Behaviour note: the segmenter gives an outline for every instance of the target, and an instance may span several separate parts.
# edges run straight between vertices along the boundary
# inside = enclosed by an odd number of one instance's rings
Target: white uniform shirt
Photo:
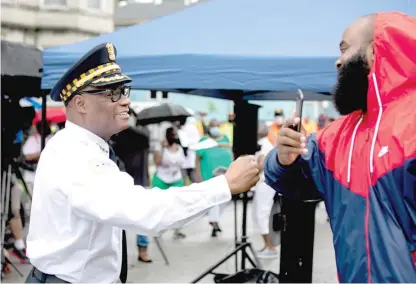
[[[121,228],[134,231],[139,234],[151,236],[169,228],[179,227],[205,213],[207,209],[230,200],[231,196],[225,177],[221,176],[202,183],[166,191],[155,189],[147,190],[140,186],[135,186],[132,177],[120,171],[114,162],[109,159],[109,148],[105,141],[88,131],[68,121],[65,129],[61,130],[49,141],[41,155],[36,174],[29,232],[27,239],[27,253],[32,264],[42,272],[55,275],[64,280],[75,283],[87,282],[110,283],[118,281],[121,268],[122,237]]]

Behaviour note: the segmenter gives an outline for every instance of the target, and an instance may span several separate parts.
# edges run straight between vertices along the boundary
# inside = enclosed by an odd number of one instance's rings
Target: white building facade
[[[114,31],[114,23],[113,18],[115,6],[115,1],[111,0],[1,0],[1,39],[3,40],[37,46],[41,48],[46,48],[68,44],[87,39],[104,33],[108,33]]]

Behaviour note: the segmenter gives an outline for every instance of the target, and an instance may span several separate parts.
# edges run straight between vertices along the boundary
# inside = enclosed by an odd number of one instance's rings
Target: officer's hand
[[[237,194],[248,191],[250,189],[258,182],[259,178],[259,172],[258,165],[254,156],[250,155],[251,156],[246,156],[240,157],[232,163],[225,174],[230,190],[232,194]]]
[[[308,151],[306,147],[306,136],[290,128],[290,127],[298,124],[300,120],[297,116],[296,118],[292,118],[286,121],[278,133],[277,142],[277,154],[279,163],[283,165],[289,165],[293,163],[297,158],[301,154],[307,154]]]

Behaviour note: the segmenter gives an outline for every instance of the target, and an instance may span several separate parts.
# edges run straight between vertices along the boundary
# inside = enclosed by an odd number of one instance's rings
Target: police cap
[[[51,91],[50,97],[55,101],[63,101],[66,105],[72,97],[83,89],[88,86],[93,86],[97,87],[109,85],[127,83],[132,81],[131,78],[121,73],[121,69],[116,63],[117,52],[115,46],[111,43],[104,43],[95,47],[88,52],[64,74]]]

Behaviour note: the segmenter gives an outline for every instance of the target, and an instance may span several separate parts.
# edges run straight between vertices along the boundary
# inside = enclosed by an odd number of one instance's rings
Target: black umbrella
[[[41,97],[41,88],[40,84],[41,80],[41,72],[42,64],[41,51],[35,47],[10,42],[2,40],[1,43],[1,73],[2,93],[6,93],[10,96],[21,98],[26,96],[35,97]]]
[[[179,105],[165,103],[158,106],[147,108],[138,113],[136,117],[140,125],[154,124],[166,121],[172,122],[181,120],[185,119],[191,115],[185,108]]]
[[[122,131],[111,138],[111,142],[113,142],[113,149],[116,155],[123,160],[127,157],[143,149],[149,148],[149,138],[150,134],[148,130],[143,127],[143,129],[139,129],[131,127]]]
[[[1,40],[1,75],[19,76],[36,77],[40,78],[41,74],[40,70],[42,67],[41,51],[35,47],[10,42]]]

